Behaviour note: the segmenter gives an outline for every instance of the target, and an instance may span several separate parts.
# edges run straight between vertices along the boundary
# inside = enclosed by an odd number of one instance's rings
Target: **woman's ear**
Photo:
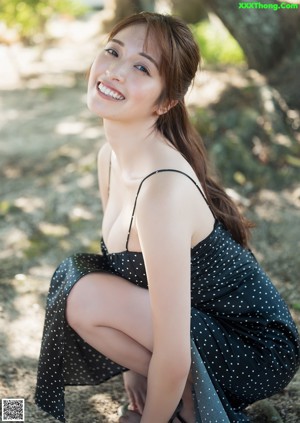
[[[157,111],[156,109],[156,114],[158,115],[162,115],[166,113],[172,108],[178,104],[178,100],[172,100],[168,105],[164,105],[158,106]]]

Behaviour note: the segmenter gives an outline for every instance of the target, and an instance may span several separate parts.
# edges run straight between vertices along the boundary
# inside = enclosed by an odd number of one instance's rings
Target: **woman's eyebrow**
[[[159,68],[158,64],[155,60],[155,59],[146,53],[145,52],[141,52],[138,54],[146,58],[150,61],[155,65],[158,70]],[[123,47],[126,45],[120,40],[114,38],[109,41],[114,42],[122,46]]]
[[[113,38],[114,39],[110,39],[109,41],[117,43],[122,46],[124,46],[124,43],[121,41],[117,39]]]
[[[146,58],[150,61],[155,65],[158,70],[159,68],[159,67],[157,63],[152,57],[147,54],[143,52],[141,52],[138,54]]]

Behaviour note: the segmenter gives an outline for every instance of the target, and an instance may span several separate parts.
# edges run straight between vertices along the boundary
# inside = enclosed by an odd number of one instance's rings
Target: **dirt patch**
[[[42,60],[38,61],[33,50],[25,49],[20,46],[9,52],[1,47],[0,56],[5,56],[7,65],[1,69],[6,78],[1,77],[0,124],[1,129],[0,148],[0,235],[2,240],[0,286],[0,398],[24,398],[26,402],[26,421],[30,423],[55,422],[52,418],[37,409],[33,400],[37,362],[43,325],[45,302],[50,278],[55,268],[64,257],[76,252],[98,252],[102,214],[97,187],[96,168],[97,152],[104,140],[100,122],[88,112],[85,103],[86,80],[85,73],[98,46],[98,40],[94,37],[86,38],[74,48],[74,39],[69,35],[63,42],[48,48]],[[257,224],[252,243],[256,254],[291,308],[295,321],[300,325],[299,258],[299,226],[300,186],[295,183],[278,192],[267,189],[254,193],[248,198],[247,213]],[[117,377],[97,387],[78,387],[66,388],[67,412],[70,423],[117,422],[116,411],[124,396],[121,377]],[[300,373],[286,389],[266,402],[261,402],[248,409],[255,423],[275,422],[296,423],[300,422]],[[23,63],[21,71],[23,78],[19,79],[20,69],[14,66],[17,59],[18,64]],[[66,54],[72,58],[72,62],[62,61]]]

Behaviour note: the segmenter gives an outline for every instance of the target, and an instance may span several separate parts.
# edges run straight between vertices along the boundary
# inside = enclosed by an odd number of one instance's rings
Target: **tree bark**
[[[277,11],[263,8],[276,5],[280,8],[281,2],[272,0],[267,0],[255,2],[240,3],[236,0],[204,0],[206,6],[218,16],[233,36],[239,43],[245,54],[250,68],[256,69],[260,72],[265,73],[272,69],[282,58],[291,47],[295,38],[296,33],[299,32],[300,14],[300,7],[297,9],[278,9]],[[239,8],[248,6],[253,8]]]
[[[112,18],[103,22],[103,27],[106,32],[110,31],[114,25],[122,19],[134,13],[138,13],[144,11],[153,12],[155,8],[155,0],[112,0],[108,1],[105,9],[111,11]]]

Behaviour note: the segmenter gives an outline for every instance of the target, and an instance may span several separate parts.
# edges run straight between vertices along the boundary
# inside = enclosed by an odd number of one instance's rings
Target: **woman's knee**
[[[93,273],[85,276],[77,282],[71,291],[68,298],[66,308],[66,318],[68,323],[77,333],[81,335],[101,326],[106,327],[110,327],[125,333],[147,348],[152,348],[152,325],[149,296],[148,291],[133,285],[117,276],[98,273]]]
[[[81,328],[87,328],[93,326],[95,319],[95,310],[100,310],[101,295],[96,294],[93,282],[95,276],[90,275],[86,275],[76,283],[76,284],[71,290],[67,299],[66,308],[66,318],[68,323],[75,331]],[[98,292],[100,288],[100,283],[97,290]],[[98,323],[99,321],[99,314],[98,316]]]
[[[73,287],[68,296],[66,304],[66,309],[65,313],[66,315],[66,319],[70,327],[71,326],[75,331],[80,321],[81,316],[83,315],[82,309],[81,294],[80,296],[81,290],[82,289],[78,289],[79,285],[78,285],[80,281],[78,281],[76,285]]]

